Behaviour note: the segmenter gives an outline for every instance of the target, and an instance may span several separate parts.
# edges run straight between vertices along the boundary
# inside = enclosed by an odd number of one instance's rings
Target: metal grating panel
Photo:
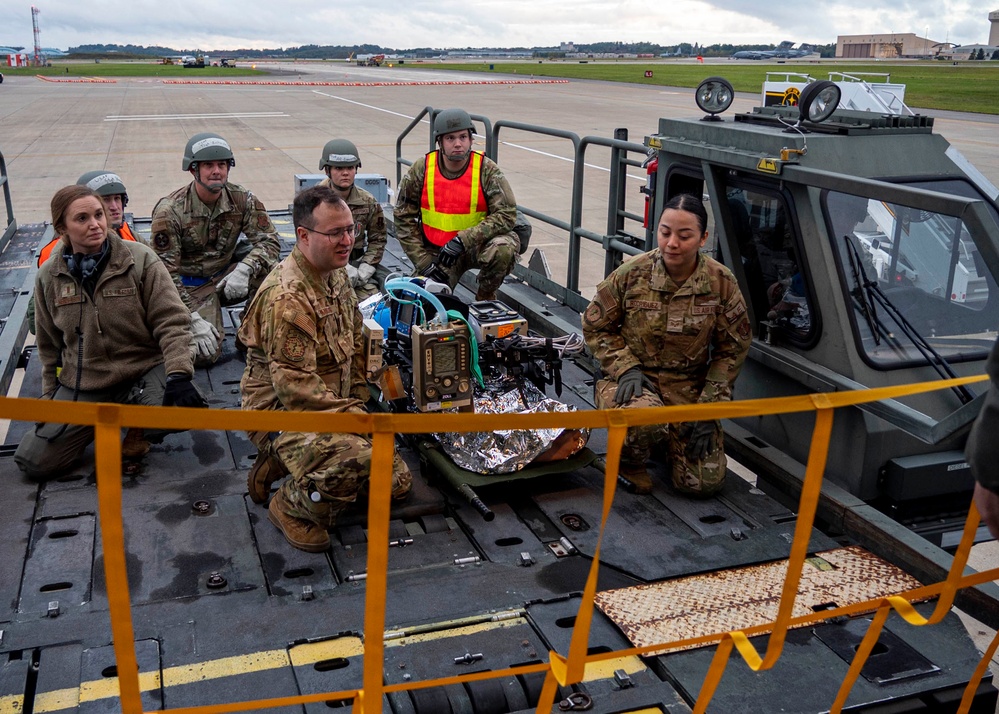
[[[635,647],[669,642],[768,624],[776,619],[788,562],[784,560],[734,570],[720,571],[663,582],[603,592],[596,595],[596,604],[625,634]],[[920,587],[921,583],[894,566],[859,547],[853,546],[819,553],[805,561],[792,616],[803,616],[819,610],[857,603]]]

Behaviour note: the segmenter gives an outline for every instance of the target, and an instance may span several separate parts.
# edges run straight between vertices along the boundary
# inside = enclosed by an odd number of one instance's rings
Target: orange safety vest
[[[421,204],[421,212],[424,234],[427,240],[434,245],[442,246],[455,237],[458,232],[478,225],[487,215],[487,203],[480,179],[483,156],[480,152],[471,152],[470,159],[462,175],[450,180],[439,171],[437,159],[438,151],[427,153],[425,160],[426,169]]]
[[[44,246],[39,253],[37,263],[39,268],[47,261],[55,247],[61,239],[61,236],[57,236]],[[119,229],[114,229],[123,240],[136,241],[136,239],[129,228],[127,223],[123,223]]]

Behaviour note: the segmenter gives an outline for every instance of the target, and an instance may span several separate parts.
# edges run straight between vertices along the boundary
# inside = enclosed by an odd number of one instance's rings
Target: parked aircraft
[[[793,48],[794,43],[790,41],[783,41],[773,50],[747,50],[735,52],[731,56],[732,59],[744,59],[759,60],[777,58],[795,58],[804,57],[814,53],[814,49],[811,45],[804,43],[800,44],[797,48]]]

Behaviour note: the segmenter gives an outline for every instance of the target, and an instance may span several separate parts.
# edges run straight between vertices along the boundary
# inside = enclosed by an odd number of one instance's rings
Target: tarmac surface
[[[158,199],[191,180],[180,168],[184,144],[193,133],[218,132],[231,143],[237,160],[230,179],[250,189],[270,208],[281,208],[292,202],[296,174],[316,174],[322,146],[333,137],[353,139],[362,154],[362,173],[382,174],[397,186],[396,140],[422,108],[458,106],[485,117],[566,130],[580,136],[610,137],[622,127],[636,144],[657,130],[659,117],[697,116],[692,90],[594,81],[541,79],[530,76],[531,63],[524,63],[524,73],[505,75],[313,62],[258,64],[259,69],[274,69],[275,74],[259,81],[212,79],[198,81],[197,69],[179,79],[123,78],[97,83],[43,81],[34,77],[8,77],[0,90],[0,149],[6,161],[18,224],[47,220],[51,195],[86,171],[105,168],[120,173],[129,191],[129,213],[148,217]],[[572,146],[570,140],[504,128],[500,133],[499,161],[521,204],[565,221],[569,220]],[[999,116],[940,112],[935,127],[993,183],[999,185],[999,152],[995,151]],[[609,150],[592,146],[586,154],[584,226],[604,232]],[[555,279],[564,278],[566,256],[564,231],[536,222],[531,247],[544,248]],[[603,250],[599,244],[584,244],[580,288],[587,297],[603,274]],[[426,122],[413,130],[402,146],[402,156],[411,161],[424,153],[431,137]],[[642,214],[644,170],[632,168],[626,190],[629,211]],[[758,103],[758,95],[739,94],[730,113],[749,110]],[[483,138],[475,146],[484,150]]]
[[[97,83],[43,81],[34,77],[8,77],[0,87],[0,154],[5,159],[16,218],[20,225],[48,220],[51,194],[86,171],[107,168],[122,175],[130,196],[127,212],[149,217],[157,200],[190,180],[180,164],[187,137],[204,130],[219,133],[231,143],[237,160],[230,179],[252,190],[270,208],[282,208],[293,200],[296,174],[316,174],[322,145],[331,138],[346,137],[358,144],[363,164],[361,172],[385,175],[396,187],[396,140],[423,107],[459,106],[495,121],[500,119],[561,129],[581,136],[611,137],[621,127],[636,144],[657,129],[659,117],[696,116],[692,90],[590,81],[534,81],[525,62],[523,75],[466,74],[428,69],[358,67],[346,64],[279,64],[273,76],[262,80],[205,80],[204,85],[147,78],[123,78]],[[573,152],[568,140],[503,128],[498,159],[521,204],[568,221]],[[945,137],[992,183],[999,185],[999,116],[913,109],[936,118],[935,131]],[[607,192],[608,150],[595,147],[587,155],[584,225],[602,231]],[[556,280],[563,277],[566,258],[564,231],[536,222],[531,247],[544,248]],[[580,288],[586,296],[603,274],[603,252],[598,244],[585,245]],[[424,120],[403,144],[403,156],[411,161],[426,152],[430,131]],[[999,565],[999,547],[990,542],[976,547],[971,565],[981,570]],[[629,172],[629,209],[640,213],[645,173],[636,167]],[[981,650],[995,633],[974,620],[965,622]],[[747,111],[758,103],[758,95],[739,94],[732,111]],[[193,69],[186,81],[198,79]]]

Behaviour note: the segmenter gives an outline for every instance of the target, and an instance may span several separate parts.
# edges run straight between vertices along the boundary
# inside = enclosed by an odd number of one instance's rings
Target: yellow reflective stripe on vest
[[[480,178],[482,158],[478,153],[472,155],[471,168],[471,185],[473,188],[469,193],[469,202],[468,215],[478,215],[477,211],[480,188]],[[482,211],[480,220],[486,216]]]
[[[426,239],[434,245],[443,246],[460,231],[478,225],[487,216],[485,196],[481,186],[482,153],[472,152],[468,169],[457,179],[449,179],[440,173],[437,163],[437,152],[430,152],[425,158],[426,169],[421,207],[421,215]],[[438,195],[438,187],[444,190],[445,194]]]

